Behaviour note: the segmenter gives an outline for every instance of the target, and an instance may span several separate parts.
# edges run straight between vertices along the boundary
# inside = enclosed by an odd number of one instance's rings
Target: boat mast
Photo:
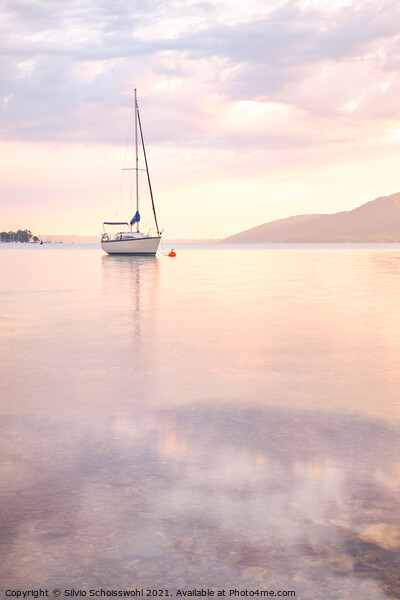
[[[138,112],[137,95],[137,91],[135,87],[134,91],[135,103],[135,141],[136,163],[135,167],[136,175],[136,211],[139,212],[139,187],[138,176],[139,172],[138,143]],[[139,221],[136,224],[136,231],[139,232]]]

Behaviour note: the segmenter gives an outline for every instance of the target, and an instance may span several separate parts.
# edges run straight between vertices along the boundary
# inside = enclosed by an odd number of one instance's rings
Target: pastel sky
[[[304,213],[321,213],[349,210],[379,196],[400,191],[400,6],[397,1],[307,0],[219,0],[214,2],[185,0],[2,0],[0,15],[0,156],[0,231],[26,227],[37,233],[99,235],[104,220],[126,217],[121,180],[134,86],[138,88],[140,107],[160,224],[167,238],[220,238],[278,218]]]

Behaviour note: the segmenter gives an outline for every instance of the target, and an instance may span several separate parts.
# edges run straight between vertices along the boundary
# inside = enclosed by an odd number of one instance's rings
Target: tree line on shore
[[[24,230],[18,229],[18,231],[0,232],[0,241],[3,242],[11,242],[9,243],[15,242],[28,243],[32,241],[35,242],[39,242],[39,238],[35,235],[33,235],[31,231],[26,229]]]

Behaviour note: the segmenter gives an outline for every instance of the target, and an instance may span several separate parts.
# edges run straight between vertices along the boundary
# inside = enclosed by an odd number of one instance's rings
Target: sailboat
[[[131,169],[123,169],[135,171],[136,190],[136,213],[129,222],[111,222],[107,221],[103,223],[103,233],[101,237],[101,247],[107,254],[138,255],[148,255],[155,256],[161,239],[161,234],[158,225],[153,196],[141,123],[137,99],[137,91],[135,88],[134,92],[135,114],[134,122],[135,138],[135,167]],[[140,231],[139,226],[140,221],[139,202],[139,170],[144,170],[147,174],[147,180],[149,189],[155,224],[155,231],[154,235],[144,233]],[[106,233],[106,226],[126,226],[126,230],[113,234]],[[145,165],[145,169],[139,169],[139,148],[138,133],[140,133],[140,137],[144,161]]]

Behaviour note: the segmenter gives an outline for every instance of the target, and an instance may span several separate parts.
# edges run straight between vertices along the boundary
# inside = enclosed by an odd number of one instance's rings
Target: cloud
[[[5,2],[0,31],[2,40],[0,98],[1,135],[3,140],[60,141],[87,143],[121,143],[125,135],[128,109],[132,101],[129,93],[136,84],[140,89],[144,112],[152,116],[146,124],[147,138],[153,143],[191,147],[239,148],[256,149],[315,145],[322,130],[325,143],[379,137],[393,128],[398,117],[397,99],[400,85],[397,60],[400,38],[396,28],[400,15],[400,8],[394,3],[355,2],[347,6],[318,3],[304,6],[296,2],[276,3],[266,9],[256,0],[246,10],[239,4],[150,0],[144,3],[119,0],[112,5],[104,0],[82,0],[63,5],[54,0],[39,3],[26,0],[18,2]]]

